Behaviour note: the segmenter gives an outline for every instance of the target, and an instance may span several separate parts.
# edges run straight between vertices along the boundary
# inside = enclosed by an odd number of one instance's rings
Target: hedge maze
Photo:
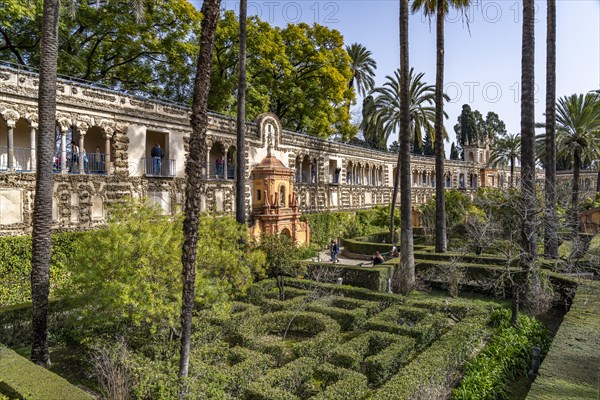
[[[224,345],[220,364],[206,359],[212,368],[218,368],[229,377],[225,394],[230,398],[254,400],[315,399],[401,399],[445,393],[458,375],[465,362],[473,356],[490,334],[489,317],[491,310],[498,307],[495,303],[475,300],[435,298],[408,298],[361,288],[287,278],[283,301],[274,280],[261,281],[252,287],[245,302],[236,303],[231,313],[221,316],[208,313],[198,316],[215,328],[215,335]]]

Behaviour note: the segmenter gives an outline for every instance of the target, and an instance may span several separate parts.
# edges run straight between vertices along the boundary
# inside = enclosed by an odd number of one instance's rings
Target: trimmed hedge
[[[57,375],[39,366],[20,356],[15,352],[0,345],[0,394],[12,399],[14,398],[28,400],[93,400],[93,397],[82,390],[72,385],[64,379]]]
[[[381,253],[391,252],[392,248],[394,245],[393,243],[377,242],[369,242],[370,236],[363,236],[350,239],[344,239],[343,243],[344,247],[344,251],[357,254],[368,255],[373,255],[377,250]],[[389,236],[388,232],[384,234]]]
[[[339,346],[335,349],[330,357],[329,362],[339,366],[357,371],[366,374],[371,384],[379,385],[389,377],[398,371],[402,366],[408,362],[408,357],[415,349],[415,340],[411,338],[392,334],[384,332],[369,331]]]
[[[250,321],[254,327],[253,337],[247,337],[249,347],[271,355],[281,364],[285,364],[290,358],[309,357],[321,358],[333,349],[337,341],[337,336],[340,331],[340,325],[328,316],[312,312],[302,311],[279,311],[263,315],[258,320]],[[291,339],[295,336],[313,336],[308,340],[301,340]],[[287,329],[289,337],[285,340],[281,338]]]
[[[377,291],[385,291],[387,288],[387,279],[391,277],[391,266],[376,266],[370,267],[344,266],[336,264],[326,263],[316,263],[306,262],[307,268],[309,272],[315,269],[320,268],[329,269],[336,272],[338,276],[343,278],[344,285],[345,284]]]
[[[306,283],[308,282],[306,280],[294,278],[288,278],[286,281],[286,285],[298,288],[304,288],[308,285],[328,290],[333,294],[340,296],[350,297],[355,299],[382,302],[386,304],[403,303],[406,299],[399,295],[390,293],[376,292],[367,289],[345,285],[341,285],[315,282]]]
[[[269,372],[247,386],[245,393],[245,400],[293,400],[298,399],[331,400],[358,399],[363,397],[368,393],[367,380],[364,375],[327,364],[319,365],[317,360],[309,358],[300,358],[283,367]]]
[[[578,288],[571,309],[566,315],[553,341],[547,356],[541,366],[538,376],[532,386],[527,398],[532,400],[573,399],[597,399],[599,394],[600,380],[600,356],[598,350],[600,346],[600,295],[600,283],[593,281],[585,281]]]
[[[455,380],[464,364],[492,331],[487,326],[487,318],[480,316],[468,316],[455,326],[427,349],[421,353],[385,384],[372,397],[377,400],[401,399],[412,399],[419,398],[424,399],[445,397],[449,386]]]
[[[365,329],[386,332],[408,336],[415,338],[419,349],[425,347],[439,336],[447,327],[448,323],[446,317],[440,314],[429,314],[422,309],[400,305],[393,305],[368,320],[365,324]],[[399,322],[402,318],[402,323]]]
[[[22,304],[4,307],[0,308],[0,343],[13,348],[20,347],[25,347],[31,345],[31,322],[32,318],[31,309],[31,302]],[[63,321],[67,318],[71,309],[69,305],[62,301],[54,299],[49,300],[48,321],[49,329],[55,331],[63,325]]]

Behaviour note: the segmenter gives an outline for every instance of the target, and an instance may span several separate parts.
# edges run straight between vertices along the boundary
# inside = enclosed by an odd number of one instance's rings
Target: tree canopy
[[[74,7],[63,5],[59,31],[59,45],[58,73],[89,81],[134,94],[159,97],[171,101],[190,104],[202,14],[186,0],[141,0],[142,17],[132,11],[124,12],[127,8],[122,1],[83,2]],[[248,19],[247,68],[247,119],[254,119],[259,113],[270,112],[277,114],[286,128],[325,138],[335,134],[347,139],[354,136],[358,130],[350,122],[348,106],[355,98],[355,88],[347,86],[353,77],[350,58],[345,48],[342,35],[337,31],[318,24],[288,24],[285,28],[273,27],[255,16]],[[38,68],[42,0],[31,0],[27,6],[16,0],[0,0],[1,19],[0,30],[0,60]],[[225,12],[218,25],[209,106],[211,111],[233,116],[236,112],[236,93],[238,60],[239,24],[233,12]]]

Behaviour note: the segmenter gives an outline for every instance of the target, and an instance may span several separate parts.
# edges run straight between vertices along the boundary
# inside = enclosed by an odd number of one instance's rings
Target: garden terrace
[[[569,399],[596,399],[600,394],[600,284],[596,282],[586,282],[579,285],[570,310],[566,315],[554,339],[550,350],[539,371],[538,377],[532,386],[527,398],[532,400]]]

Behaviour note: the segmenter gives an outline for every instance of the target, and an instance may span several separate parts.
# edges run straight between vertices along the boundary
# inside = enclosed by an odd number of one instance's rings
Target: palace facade
[[[61,78],[58,82],[54,174],[53,213],[54,227],[58,229],[88,229],[104,222],[109,204],[126,196],[137,198],[145,196],[159,204],[166,213],[171,213],[183,204],[184,170],[190,132],[190,109],[184,106],[146,99]],[[253,169],[265,159],[270,142],[271,155],[292,171],[295,188],[295,199],[298,210],[303,213],[331,210],[354,210],[390,203],[396,162],[395,154],[322,139],[283,129],[276,115],[265,114],[246,124],[246,209],[252,214],[255,189],[251,176]],[[35,189],[35,151],[37,130],[38,76],[35,72],[0,65],[0,235],[30,233]],[[232,118],[211,113],[207,138],[208,152],[203,170],[205,182],[202,205],[203,211],[234,212],[235,200],[236,121]],[[460,189],[470,196],[480,187],[507,187],[510,177],[508,171],[491,168],[489,147],[465,147],[465,160],[446,160],[445,187]],[[415,205],[425,202],[434,194],[434,158],[412,155],[412,197]],[[152,157],[152,149],[158,144],[165,156],[159,161]]]

